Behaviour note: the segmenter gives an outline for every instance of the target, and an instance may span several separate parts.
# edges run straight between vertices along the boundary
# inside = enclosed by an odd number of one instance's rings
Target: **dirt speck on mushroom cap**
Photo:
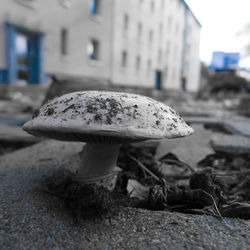
[[[191,134],[193,131],[173,109],[166,105],[151,98],[134,94],[113,92],[97,91],[83,91],[81,92],[76,92],[64,95],[53,100],[42,106],[39,111],[39,115],[36,116],[30,121],[24,125],[24,130],[31,133],[34,132],[43,135],[43,131],[60,132],[68,132],[72,131],[84,134],[98,134],[123,137],[137,140],[151,139],[172,138],[185,136]]]

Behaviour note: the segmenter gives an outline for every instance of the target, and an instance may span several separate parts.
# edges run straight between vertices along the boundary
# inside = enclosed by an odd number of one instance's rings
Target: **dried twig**
[[[184,180],[191,179],[189,178],[193,175],[186,175],[178,174],[180,175],[175,174],[177,175],[173,174],[164,174],[164,178],[166,179],[170,179],[171,177],[171,179],[180,180]]]
[[[235,175],[244,175],[248,173],[250,173],[250,170],[242,170],[240,171],[235,171],[225,172],[227,173],[224,172],[214,173],[214,175],[220,176]]]
[[[242,219],[249,219],[250,215],[250,204],[248,203],[236,202],[228,205],[224,205],[221,210],[222,214],[227,217],[238,217]]]
[[[136,190],[135,189],[134,187],[128,194],[128,197],[131,197],[132,193]]]
[[[168,159],[164,159],[160,161],[164,163],[174,164],[184,167],[188,169],[193,173],[195,173],[195,171],[191,166],[184,162],[180,160]]]
[[[204,209],[187,209],[186,208],[185,213],[189,213],[203,215],[207,215],[214,216],[214,213],[209,212],[211,211],[207,211]]]
[[[215,209],[219,217],[222,221],[229,229],[233,230],[233,229],[223,218],[218,208],[215,200],[213,196],[204,190],[202,189],[200,189],[200,190],[211,198],[213,202],[214,206]]]
[[[161,180],[152,172],[142,163],[137,159],[131,155],[128,155],[128,157],[132,159],[134,161],[144,170],[154,178],[158,181]]]

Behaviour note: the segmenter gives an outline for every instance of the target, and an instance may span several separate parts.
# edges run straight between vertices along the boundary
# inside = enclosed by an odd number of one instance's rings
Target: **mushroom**
[[[105,186],[111,190],[114,188],[114,181],[116,163],[121,145],[125,143],[136,142],[152,139],[158,139],[183,137],[193,133],[193,129],[187,125],[181,117],[171,108],[165,104],[144,96],[134,94],[102,91],[83,91],[66,94],[56,98],[43,105],[40,109],[22,128],[27,132],[36,136],[43,136],[59,140],[87,142],[81,155],[81,165],[78,170],[76,177],[84,183],[96,183]]]

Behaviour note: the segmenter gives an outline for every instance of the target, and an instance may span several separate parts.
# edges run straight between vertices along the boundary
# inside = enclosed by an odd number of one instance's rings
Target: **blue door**
[[[160,90],[161,89],[162,81],[162,72],[160,71],[156,71],[155,74],[156,72],[155,77],[155,89]]]
[[[6,26],[6,33],[7,43],[6,41],[7,49],[6,47],[7,55],[7,77],[8,83],[13,83],[18,80],[22,80],[32,84],[41,83],[43,82],[43,35],[37,32],[32,31],[19,27],[12,25],[8,23]]]
[[[16,66],[16,80],[21,80],[26,82],[30,82],[28,81],[29,73],[29,64],[30,60],[29,51],[29,42],[28,38],[24,34],[20,33],[17,32],[15,36],[15,54]]]

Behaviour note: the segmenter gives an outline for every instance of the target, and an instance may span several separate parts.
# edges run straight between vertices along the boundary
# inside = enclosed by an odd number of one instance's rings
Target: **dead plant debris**
[[[218,217],[236,217],[244,219],[250,219],[250,155],[245,155],[217,154],[209,155],[199,163],[197,171],[193,166],[189,166],[172,154],[167,154],[159,160],[155,160],[154,156],[156,151],[154,147],[139,147],[130,145],[122,147],[118,161],[118,165],[122,170],[119,175],[115,190],[111,192],[102,187],[94,185],[84,185],[76,182],[71,178],[73,174],[62,170],[49,177],[46,177],[43,182],[44,188],[42,191],[57,197],[63,201],[66,207],[71,213],[76,222],[79,216],[85,216],[97,215],[111,209],[116,209],[120,206],[124,206],[137,207],[154,210],[163,210],[176,211],[185,213],[206,214]],[[171,166],[171,171],[162,173],[159,168],[165,165],[167,167]]]

